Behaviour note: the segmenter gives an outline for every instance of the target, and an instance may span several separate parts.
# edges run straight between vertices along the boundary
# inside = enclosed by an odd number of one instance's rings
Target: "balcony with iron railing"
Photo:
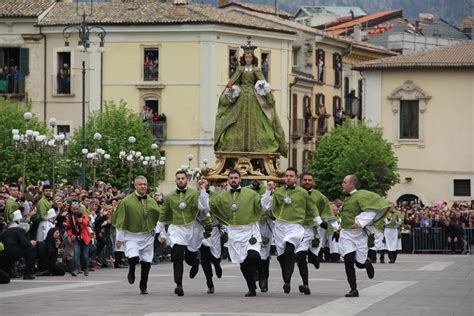
[[[167,137],[167,125],[166,121],[153,121],[149,123],[151,133],[155,136],[156,140],[161,142],[166,141]]]
[[[25,96],[25,75],[21,75],[20,74],[19,79],[15,80],[11,78],[8,78],[0,79],[0,96],[8,96],[12,98],[21,98]]]

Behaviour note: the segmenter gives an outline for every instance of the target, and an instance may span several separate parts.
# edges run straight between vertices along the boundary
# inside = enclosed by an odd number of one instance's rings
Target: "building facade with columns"
[[[388,199],[394,202],[418,199],[427,205],[433,205],[442,200],[450,202],[459,201],[470,201],[474,199],[474,132],[472,123],[474,119],[474,43],[470,41],[452,46],[420,53],[383,59],[358,65],[356,69],[362,71],[365,83],[364,114],[369,127],[381,130],[385,139],[390,142],[398,160],[400,183],[394,186],[388,193]]]

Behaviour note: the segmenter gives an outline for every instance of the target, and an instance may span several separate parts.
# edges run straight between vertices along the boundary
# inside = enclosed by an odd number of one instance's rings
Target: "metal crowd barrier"
[[[410,237],[411,239],[412,253],[425,253],[429,252],[434,253],[447,253],[453,251],[452,245],[448,244],[448,235],[445,229],[437,227],[435,228],[413,228]],[[463,228],[463,237],[458,242],[455,247],[455,253],[467,253],[472,254],[474,247],[474,228]]]

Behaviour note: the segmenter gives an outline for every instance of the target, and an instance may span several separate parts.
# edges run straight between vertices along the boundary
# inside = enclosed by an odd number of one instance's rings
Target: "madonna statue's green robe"
[[[275,101],[271,92],[265,97],[258,95],[255,90],[255,83],[259,80],[265,80],[262,71],[257,67],[253,66],[247,70],[244,66],[239,66],[228,83],[239,86],[241,90],[240,95],[233,103],[222,93],[219,99],[218,111],[217,112],[214,138],[215,142],[214,147],[215,151],[246,152],[260,152],[279,153],[286,158],[287,154],[287,145],[283,129],[275,110]]]

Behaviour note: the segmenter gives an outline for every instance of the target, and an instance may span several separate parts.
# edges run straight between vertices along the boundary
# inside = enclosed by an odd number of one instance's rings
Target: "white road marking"
[[[298,315],[305,316],[319,315],[330,316],[347,316],[354,315],[368,308],[374,304],[385,299],[390,296],[404,289],[417,283],[416,281],[385,281],[375,285],[364,289],[360,291],[360,297],[356,298],[340,298],[304,312]]]
[[[40,287],[28,289],[21,290],[17,290],[5,292],[0,292],[0,299],[18,296],[37,294],[42,294],[48,292],[54,292],[68,290],[78,288],[87,287],[105,284],[119,282],[117,281],[84,281],[84,282],[60,285],[54,286]]]
[[[454,263],[455,262],[433,262],[429,264],[424,266],[417,269],[419,271],[441,271],[443,270],[450,265]]]

